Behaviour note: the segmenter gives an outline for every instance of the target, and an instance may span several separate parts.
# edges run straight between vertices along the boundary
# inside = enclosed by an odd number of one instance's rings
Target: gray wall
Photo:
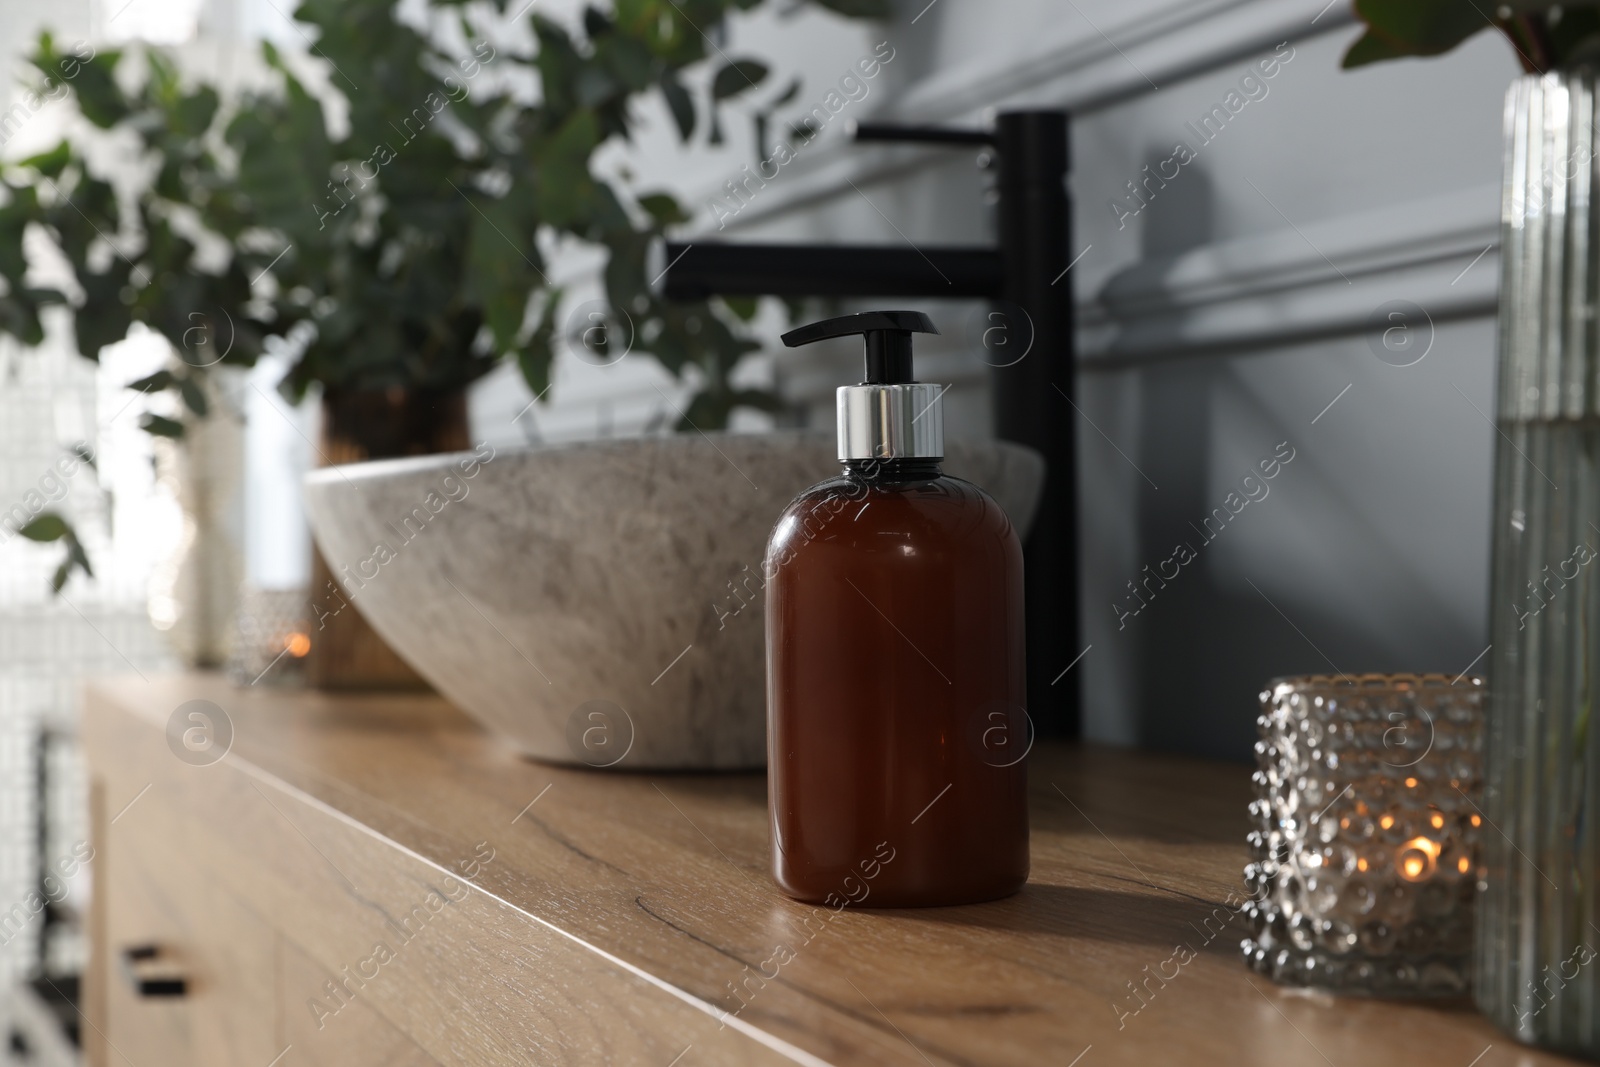
[[[975,124],[997,107],[1050,105],[1073,110],[1075,224],[1073,273],[1081,323],[1076,384],[1084,417],[1061,411],[1078,424],[1085,655],[1078,665],[1090,738],[1244,758],[1254,738],[1255,695],[1266,678],[1299,671],[1464,670],[1487,645],[1487,582],[1500,126],[1504,88],[1517,71],[1508,46],[1487,32],[1451,56],[1341,73],[1338,59],[1357,32],[1345,6],[1279,2],[1050,4],[1025,0],[978,6],[943,0],[910,24],[917,2],[884,35],[897,47],[895,96],[877,117]],[[739,218],[743,234],[821,240],[986,241],[993,225],[970,154],[839,146],[786,172]],[[945,332],[920,376],[955,382],[950,411],[958,430],[987,434],[987,392],[962,303],[925,305]],[[776,370],[785,390],[826,426],[831,387],[851,374],[853,352],[784,355]],[[1281,41],[1294,53],[1207,145],[1187,130]],[[1294,456],[1209,543],[1196,529],[1284,441]],[[1110,207],[1127,182],[1172,156],[1178,138],[1200,151],[1134,216]],[[1410,354],[1386,354],[1373,314],[1395,299],[1414,303]],[[1186,541],[1196,556],[1130,616],[1127,583],[1160,566]],[[1060,649],[1062,667],[1083,649]]]

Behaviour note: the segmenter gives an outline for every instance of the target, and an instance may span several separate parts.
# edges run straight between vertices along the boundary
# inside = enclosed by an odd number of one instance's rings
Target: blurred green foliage
[[[269,43],[262,51],[277,84],[231,97],[185,78],[161,50],[64,50],[46,33],[32,55],[37,99],[69,97],[89,126],[42,154],[0,166],[0,330],[31,346],[43,341],[40,313],[53,304],[70,308],[78,351],[91,360],[139,322],[167,338],[182,361],[130,385],[148,394],[171,393],[196,418],[206,413],[199,377],[216,364],[253,365],[271,336],[287,338],[296,357],[280,388],[297,401],[314,382],[329,388],[463,387],[510,358],[535,394],[545,393],[555,352],[564,343],[586,343],[612,353],[620,330],[631,347],[698,386],[679,427],[721,428],[736,407],[776,408],[775,397],[730,382],[735,365],[758,345],[738,330],[755,308],[721,302],[668,303],[651,294],[645,259],[652,240],[689,217],[673,195],[595,173],[593,158],[602,147],[634,137],[642,97],[660,93],[682,144],[702,129],[719,142],[721,105],[761,86],[770,71],[760,60],[728,57],[714,42],[730,14],[762,0],[616,0],[610,11],[586,7],[578,30],[547,19],[524,0],[431,0],[424,29],[396,19],[394,0],[303,0],[292,15],[342,103],[341,135],[331,130],[326,95],[310,90]],[[547,254],[572,240],[602,250],[609,330],[558,338],[560,293],[547,278]],[[74,282],[59,288],[34,285],[22,245],[25,231],[43,237],[61,253]],[[115,186],[89,163],[94,137],[136,154],[148,174],[130,188]],[[527,21],[537,45],[523,54],[490,44],[485,19],[503,28],[507,18]],[[888,0],[811,0],[849,17],[883,17]],[[141,423],[150,433],[181,438],[185,421],[151,413]],[[706,92],[691,91],[685,77],[700,64],[712,65]],[[69,538],[70,561],[83,556],[69,525],[35,532]]]
[[[60,542],[66,547],[66,554],[53,573],[51,582],[52,592],[60,593],[74,568],[81,569],[86,576],[93,576],[91,564],[73,528],[57,513],[46,511],[16,531],[28,539],[40,542]]]

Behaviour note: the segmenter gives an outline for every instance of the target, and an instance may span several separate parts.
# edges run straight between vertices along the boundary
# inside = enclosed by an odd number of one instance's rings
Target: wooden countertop
[[[455,872],[481,841],[494,851],[470,883],[488,906],[555,932],[622,983],[614,1023],[681,1030],[650,1035],[665,1049],[684,1048],[679,1065],[749,1061],[717,1049],[718,1032],[751,1044],[764,1060],[840,1064],[1212,1064],[1443,1065],[1489,1067],[1571,1062],[1520,1047],[1462,1003],[1386,1002],[1284,990],[1246,969],[1238,952],[1245,925],[1228,903],[1242,891],[1248,767],[1096,747],[1040,745],[1031,757],[1032,876],[1012,899],[969,907],[896,912],[814,908],[789,901],[770,882],[764,776],[578,771],[529,762],[438,698],[233,688],[220,678],[197,675],[108,681],[92,686],[88,726],[92,745],[133,745],[190,699],[210,700],[228,712],[236,737],[224,764],[280,796],[272,805],[306,843],[307,859],[344,867],[336,845],[314,843],[298,811],[360,828],[364,839]],[[635,993],[675,998],[679,1022],[636,1022],[625,1001]],[[1143,1004],[1130,988],[1172,958],[1182,944],[1196,956]],[[104,799],[112,813],[136,798],[131,776]],[[731,989],[765,967],[764,974],[740,1000]],[[570,1062],[597,1060],[565,1040]]]

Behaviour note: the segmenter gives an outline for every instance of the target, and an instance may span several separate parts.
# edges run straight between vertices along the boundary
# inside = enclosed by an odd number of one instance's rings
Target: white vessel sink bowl
[[[728,769],[761,767],[766,761],[762,561],[770,528],[793,495],[839,470],[831,434],[783,433],[768,435],[694,435],[590,442],[498,453],[480,464],[471,452],[371,462],[314,470],[306,479],[307,506],[317,543],[335,574],[353,576],[346,592],[380,635],[444,696],[534,757],[559,763],[637,769]],[[1045,466],[1036,452],[1010,443],[951,441],[944,470],[980,485],[1000,502],[1022,534],[1036,506]],[[325,589],[313,592],[314,611],[340,607]]]

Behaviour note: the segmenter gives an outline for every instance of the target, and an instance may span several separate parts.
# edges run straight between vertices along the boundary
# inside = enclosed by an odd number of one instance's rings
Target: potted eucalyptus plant
[[[325,105],[269,43],[262,52],[275,85],[234,95],[188,82],[158,49],[77,54],[43,35],[32,58],[46,95],[68,94],[86,123],[54,149],[0,168],[0,330],[32,345],[43,340],[42,314],[51,304],[69,307],[77,348],[89,360],[140,322],[170,342],[172,365],[129,386],[178,398],[180,413],[143,415],[145,429],[180,443],[213,404],[206,380],[216,366],[251,366],[275,336],[293,356],[280,390],[293,401],[320,387],[324,417],[320,454],[327,463],[466,447],[466,388],[502,361],[513,360],[535,396],[544,396],[559,338],[561,292],[549,283],[547,250],[571,240],[603,249],[605,302],[631,323],[632,347],[696,386],[681,427],[720,428],[737,407],[775,409],[775,397],[733,384],[734,367],[757,346],[740,328],[755,312],[754,301],[664,302],[649,290],[645,258],[653,240],[688,216],[671,193],[596,173],[591,161],[603,146],[631,138],[641,97],[660,95],[682,143],[722,137],[719,110],[732,98],[761,91],[770,71],[759,59],[727,57],[707,35],[760,0],[617,0],[612,9],[585,7],[579,27],[564,27],[520,0],[431,0],[423,27],[398,17],[392,0],[305,0],[292,13],[345,112],[338,135],[329,126]],[[149,174],[122,189],[94,170],[82,141],[95,134],[131,142]],[[21,239],[29,229],[50,240],[71,269],[72,285],[32,285]],[[20,532],[67,547],[55,588],[89,563],[68,521],[53,513],[39,516]],[[882,17],[888,0],[813,0],[849,17]],[[510,20],[527,22],[536,42],[531,52],[498,45]],[[712,64],[707,91],[691,92],[689,74]],[[795,95],[792,83],[758,117]],[[586,330],[583,340],[604,346],[604,335]],[[539,87],[531,102],[518,79]],[[373,667],[394,674],[398,660]]]
[[[1481,812],[1494,831],[1485,833],[1479,880],[1475,989],[1480,1009],[1519,1039],[1592,1056],[1600,1054],[1600,973],[1593,965],[1600,943],[1600,733],[1591,728],[1600,663],[1600,586],[1592,564],[1600,552],[1600,345],[1595,319],[1600,292],[1597,132],[1600,6],[1521,1],[1491,5],[1466,0],[1356,0],[1367,30],[1345,56],[1346,67],[1405,56],[1441,54],[1481,30],[1502,33],[1524,71],[1507,93],[1499,323],[1498,424],[1492,536],[1490,692],[1483,743],[1486,788]]]

